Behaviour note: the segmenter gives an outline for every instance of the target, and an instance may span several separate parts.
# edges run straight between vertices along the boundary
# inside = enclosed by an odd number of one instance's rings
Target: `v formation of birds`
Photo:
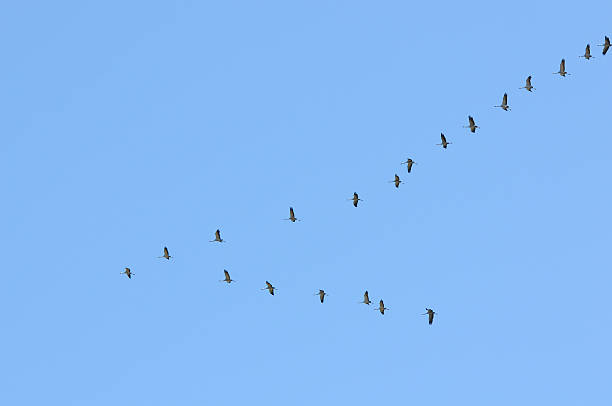
[[[476,123],[475,119],[470,115],[468,118],[468,125],[463,127],[468,128],[471,133],[475,133],[476,129],[480,128]],[[553,73],[564,77],[571,74],[566,71],[566,64],[565,59],[562,59],[559,66],[559,71]],[[603,47],[601,55],[606,55],[611,46],[610,38],[605,35],[604,43],[597,45]],[[530,74],[525,81],[525,86],[519,88],[531,92],[536,89],[532,85],[532,77]],[[508,104],[508,94],[504,93],[501,104],[495,106],[507,111],[511,110]],[[269,281],[265,281],[266,286],[260,290],[267,290],[270,295],[274,295],[277,288],[272,285]],[[422,314],[428,316],[428,322],[430,325],[433,323],[435,311],[429,308],[425,308],[426,312]],[[591,55],[590,44],[587,43],[584,54],[579,57],[589,60],[596,57]],[[352,201],[353,207],[358,207],[359,202],[364,200],[359,198],[358,192],[354,192],[353,197],[346,200]],[[407,166],[407,173],[411,173],[413,165],[417,163],[410,158],[400,164]],[[289,207],[289,217],[285,219],[292,222],[301,221],[295,215],[293,207]],[[229,272],[224,269],[224,278],[219,282],[224,282],[229,284],[236,281],[231,278]],[[227,242],[221,238],[221,233],[218,228],[215,232],[215,239],[208,241],[222,243]],[[378,310],[383,316],[386,310],[391,310],[385,307],[384,301],[381,299],[378,307],[373,310]],[[445,149],[452,143],[447,141],[445,135],[441,133],[441,143],[437,144],[441,146]],[[313,295],[319,296],[320,303],[324,303],[324,298],[329,295],[321,289]],[[402,182],[399,176],[395,173],[394,180],[388,181],[398,188]],[[368,291],[366,290],[363,295],[364,300],[359,302],[367,305],[371,304]],[[168,260],[173,257],[169,255],[168,247],[163,247],[163,256],[157,257]],[[121,274],[125,274],[130,280],[135,273],[130,270],[127,266]]]

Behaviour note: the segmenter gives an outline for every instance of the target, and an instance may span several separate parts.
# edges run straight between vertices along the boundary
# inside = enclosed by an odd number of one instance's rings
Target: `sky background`
[[[430,405],[609,405],[612,327],[609,259],[611,238],[610,139],[612,54],[600,55],[604,35],[612,35],[612,2],[503,2],[311,1],[205,1],[4,2],[0,16],[0,94],[1,243],[3,248],[3,280],[0,285],[1,333],[0,403],[10,405],[341,405],[345,404]],[[389,309],[384,316],[359,302],[365,289],[376,303],[382,298]],[[432,327],[421,314],[427,306],[439,312]],[[481,128],[474,134],[463,128],[470,114]],[[563,57],[572,76],[553,75]],[[279,289],[274,297],[261,290],[268,279]],[[400,163],[409,156],[417,162],[410,175]],[[534,93],[517,89],[533,74]],[[452,144],[446,151],[437,145],[442,130]],[[596,59],[578,59],[588,42]],[[507,91],[511,112],[496,108]],[[209,243],[218,227],[227,244]],[[355,191],[363,200],[357,209],[347,200]],[[301,222],[284,221],[291,205]],[[314,294],[320,288],[330,293],[323,305]],[[388,183],[396,173],[404,180],[399,189]],[[219,283],[227,268],[236,284]],[[126,266],[136,273],[131,280],[119,274]],[[158,259],[166,245],[174,259]]]

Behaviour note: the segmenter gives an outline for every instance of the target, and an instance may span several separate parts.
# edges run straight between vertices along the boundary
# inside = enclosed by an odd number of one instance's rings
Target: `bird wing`
[[[606,54],[611,45],[609,37],[606,36],[605,38],[604,47],[602,53],[604,55]]]
[[[231,279],[228,271],[226,270],[224,270],[225,279],[228,280],[230,280]]]
[[[503,103],[502,103],[503,105],[507,105],[507,100],[508,98],[507,93],[504,93],[503,99]]]
[[[164,247],[164,256],[169,256],[169,253],[167,247]]]
[[[441,133],[441,139],[443,144],[447,143],[446,139],[443,133]]]
[[[475,126],[475,122],[472,116],[469,116],[469,123],[471,127]]]
[[[220,231],[218,228],[215,233],[215,237],[220,240]]]
[[[566,60],[562,59],[560,65],[560,72],[564,72],[565,70],[565,61]]]
[[[369,296],[368,291],[365,291],[364,296],[364,303],[368,303],[370,302],[369,300]]]
[[[290,207],[290,218],[296,217],[294,215],[294,211],[292,207]]]
[[[269,289],[273,288],[272,284],[267,281],[266,280],[267,289]]]
[[[434,313],[433,311],[429,311],[428,314],[429,312],[429,324],[431,325],[433,323]]]

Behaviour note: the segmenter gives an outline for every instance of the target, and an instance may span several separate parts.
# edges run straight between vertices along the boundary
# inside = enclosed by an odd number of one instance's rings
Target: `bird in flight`
[[[526,84],[524,87],[518,88],[520,89],[525,89],[530,92],[532,92],[532,90],[535,90],[531,83],[532,76],[528,76],[526,80]]]
[[[584,58],[587,60],[594,58],[591,54],[590,48],[590,44],[587,44],[586,46],[585,53],[584,55],[580,55],[579,57]]]
[[[430,326],[433,322],[435,312],[432,309],[426,308],[426,313],[422,314],[424,315],[428,315],[428,322]]]
[[[225,278],[222,280],[220,280],[220,282],[224,282],[228,283],[235,282],[235,280],[231,279],[229,272],[226,270],[224,270],[224,274]]]
[[[411,171],[413,164],[417,164],[410,158],[408,158],[407,161],[400,163],[402,164],[406,164],[407,166],[407,172],[410,173],[411,173]]]
[[[315,295],[318,295],[321,303],[324,303],[324,297],[329,294],[323,292],[325,291],[320,289],[318,293],[315,293]]]
[[[378,309],[373,309],[375,310],[379,310],[382,315],[384,315],[385,310],[391,310],[384,306],[384,303],[382,299],[381,299],[379,303],[379,305]]]
[[[268,290],[271,295],[274,295],[274,292],[276,289],[272,284],[267,281],[266,282],[267,287],[260,289],[263,290]]]
[[[566,72],[565,67],[565,59],[562,59],[560,65],[560,69],[558,72],[552,73],[554,74],[558,74],[563,77],[567,76],[565,75],[570,75],[570,74]]]
[[[285,219],[286,220],[290,220],[291,222],[300,221],[299,219],[295,217],[294,212],[294,210],[291,206],[289,210],[290,215],[289,218]]]
[[[130,268],[126,267],[124,271],[120,273],[122,274],[126,274],[127,277],[131,279],[131,277],[134,273],[131,272]]]
[[[363,200],[359,198],[358,194],[355,191],[352,199],[346,199],[348,200],[352,200],[354,207],[358,207],[358,202]]]
[[[370,302],[368,291],[366,290],[364,293],[364,300],[361,302],[359,303],[363,303],[367,305],[371,304],[371,300]]]
[[[213,240],[208,241],[210,242],[226,242],[221,238],[220,234],[220,230],[218,228],[215,233],[215,239]]]
[[[605,55],[606,55],[607,52],[611,45],[611,43],[609,37],[605,36],[605,39],[604,44],[597,45],[603,47],[602,54]]]
[[[502,104],[494,107],[499,107],[506,111],[511,110],[507,102],[508,98],[507,93],[504,93],[503,100],[502,99]]]
[[[397,189],[402,182],[397,174],[396,173],[393,181],[389,181],[389,183],[394,183]]]
[[[169,254],[169,252],[166,246],[163,251],[164,251],[163,256],[157,257],[160,258],[164,258],[168,260],[171,258],[172,258]]]
[[[452,144],[451,142],[447,142],[445,135],[442,132],[441,134],[441,143],[435,145],[441,145],[445,150],[447,147],[447,145]]]
[[[476,129],[476,128],[480,128],[480,127],[476,125],[474,120],[472,116],[468,116],[469,124],[468,126],[464,126],[464,128],[469,128],[472,133],[475,133]]]

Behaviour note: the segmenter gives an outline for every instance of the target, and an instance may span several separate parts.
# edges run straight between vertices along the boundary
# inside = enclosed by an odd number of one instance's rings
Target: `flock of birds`
[[[468,129],[474,134],[479,127],[472,116],[468,116],[468,125],[463,127]],[[504,93],[501,104],[493,107],[498,107],[506,111],[511,110],[508,104],[508,94]],[[563,77],[571,74],[566,71],[565,63],[565,59],[561,59],[559,71],[552,74],[558,74]],[[602,54],[606,55],[611,46],[611,42],[609,37],[605,36],[604,44],[597,45],[603,47]],[[532,85],[532,76],[528,76],[524,86],[518,89],[525,89],[530,92],[535,89]],[[430,326],[433,322],[436,312],[429,308],[426,308],[426,313],[422,314],[428,316],[428,322]],[[410,158],[400,164],[407,166],[407,172],[411,173],[413,165],[417,163]],[[293,207],[289,207],[289,217],[283,220],[288,220],[292,222],[300,221],[295,215]],[[363,200],[359,198],[358,193],[354,192],[353,197],[347,200],[352,201],[353,206],[358,208],[358,203]],[[208,241],[213,243],[215,242],[222,243],[226,241],[221,238],[221,234],[219,228],[215,232],[215,239]],[[591,56],[590,44],[587,43],[584,55],[579,56],[588,60],[595,57]],[[273,296],[276,289],[269,281],[266,281],[266,287],[260,290],[266,290]],[[218,281],[228,283],[235,282],[231,277],[228,271],[224,269],[224,279]],[[445,149],[452,143],[447,141],[445,135],[441,133],[441,143],[437,144],[441,146]],[[329,295],[321,289],[314,295],[318,295],[321,303],[324,303],[325,296]],[[371,303],[367,289],[363,295],[363,300],[361,303],[368,305],[372,304]],[[383,315],[388,308],[386,308],[381,298],[377,310]],[[395,174],[394,179],[389,183],[393,183],[397,189],[402,182],[399,176]],[[164,247],[162,256],[157,258],[171,259],[168,248]],[[121,274],[125,274],[130,280],[134,274],[127,266]]]

